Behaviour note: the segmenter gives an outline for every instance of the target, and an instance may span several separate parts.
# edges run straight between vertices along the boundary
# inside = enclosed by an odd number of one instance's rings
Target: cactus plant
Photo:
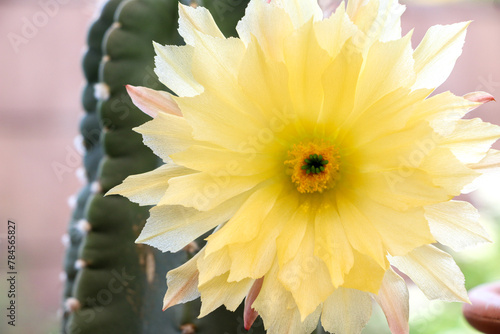
[[[105,33],[113,22],[116,9],[122,0],[110,0],[103,6],[100,14],[90,28],[88,35],[88,49],[83,58],[82,67],[87,83],[84,88],[82,96],[82,105],[85,113],[80,125],[81,139],[85,148],[84,163],[84,177],[87,183],[78,194],[75,208],[69,223],[67,239],[68,247],[66,254],[64,266],[65,280],[63,299],[71,303],[77,270],[75,266],[78,256],[78,252],[82,238],[82,226],[85,222],[85,207],[92,190],[92,185],[96,181],[98,165],[102,157],[102,148],[100,144],[101,127],[97,110],[97,100],[94,86],[99,82],[99,65],[103,56],[102,51],[102,41]],[[69,312],[65,312],[63,316],[63,328],[66,328]],[[67,309],[72,305],[66,305]]]

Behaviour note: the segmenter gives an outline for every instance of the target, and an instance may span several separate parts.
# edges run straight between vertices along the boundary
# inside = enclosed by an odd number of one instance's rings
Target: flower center
[[[340,162],[340,156],[336,147],[326,142],[309,142],[294,145],[288,153],[288,159],[283,163],[288,167],[287,172],[291,177],[292,182],[296,185],[298,192],[305,193],[323,192],[324,190],[333,188],[339,176]]]

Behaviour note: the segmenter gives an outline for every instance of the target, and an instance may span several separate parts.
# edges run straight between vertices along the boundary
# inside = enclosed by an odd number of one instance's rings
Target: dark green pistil
[[[322,155],[321,155],[314,154],[309,156],[309,158],[304,160],[304,164],[301,168],[306,171],[307,176],[308,175],[312,173],[313,174],[318,174],[324,171],[325,169],[325,165],[327,165],[329,161],[323,159]]]

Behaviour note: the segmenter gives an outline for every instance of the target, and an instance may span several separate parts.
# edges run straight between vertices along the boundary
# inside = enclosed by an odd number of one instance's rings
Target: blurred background
[[[62,263],[65,249],[63,241],[75,194],[81,186],[76,175],[81,163],[81,150],[73,144],[78,132],[78,123],[83,114],[80,104],[80,95],[84,82],[80,66],[81,58],[85,49],[86,31],[100,0],[0,0],[0,257],[0,309],[5,310],[7,290],[6,274],[7,270],[6,234],[8,219],[16,222],[17,234],[17,316],[16,329],[8,326],[4,310],[0,312],[0,333],[59,333],[58,317],[62,290]],[[401,1],[409,5],[403,17],[403,33],[415,28],[413,46],[417,44],[430,26],[472,20],[463,54],[451,76],[439,91],[450,90],[459,96],[479,89],[500,97],[500,7],[491,1],[422,0],[418,1]],[[461,305],[427,301],[415,288],[411,296],[411,333],[475,333],[460,316]],[[499,250],[498,242],[454,255],[465,274],[468,288],[486,282],[500,279]],[[480,210],[484,224],[495,241],[499,240],[500,204],[500,182],[493,180],[469,197]],[[500,124],[500,104],[491,103],[473,112],[469,117],[480,117],[489,122]],[[389,333],[382,314],[378,309],[364,333]],[[48,2],[58,6],[47,7]]]

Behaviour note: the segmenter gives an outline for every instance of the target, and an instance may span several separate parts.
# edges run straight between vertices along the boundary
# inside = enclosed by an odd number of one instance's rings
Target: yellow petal
[[[369,106],[387,94],[394,91],[399,88],[411,86],[415,79],[415,75],[413,71],[413,63],[411,41],[411,34],[409,34],[401,39],[384,43],[376,42],[370,49],[366,57],[356,90],[355,109],[352,117],[357,117]],[[380,80],[383,76],[384,80]]]
[[[318,42],[324,50],[326,50],[332,59],[336,57],[341,50],[345,42],[355,34],[358,30],[349,18],[345,11],[345,5],[340,5],[335,12],[335,13],[328,18],[315,23],[314,27]]]
[[[205,36],[196,47],[193,56],[192,71],[195,78],[205,89],[210,91],[214,94],[218,94],[231,99],[231,92],[237,89],[237,76],[239,68],[245,52],[245,45],[240,39],[234,38],[223,39],[210,36]]]
[[[464,286],[465,279],[462,273],[450,255],[430,245],[424,245],[403,256],[390,257],[390,262],[400,270],[411,278],[415,283],[430,300],[439,299],[444,301],[459,302],[469,302],[468,296]]]
[[[274,141],[275,133],[270,129],[270,124],[268,120],[263,120],[261,115],[256,112],[255,102],[251,101],[240,92],[227,88],[225,93],[219,93],[206,92],[195,97],[175,99],[183,111],[184,117],[193,129],[193,135],[197,140],[210,142],[219,146],[236,151],[255,152],[261,150]],[[232,98],[225,98],[232,93]],[[225,96],[221,98],[221,94]]]
[[[448,193],[456,196],[460,195],[465,186],[469,184],[477,178],[480,174],[462,164],[448,149],[436,148],[427,154],[422,163],[420,168],[430,174],[434,184],[447,190]]]
[[[249,197],[227,224],[218,231],[207,238],[207,249],[206,253],[210,254],[218,250],[231,243],[247,242],[255,238],[258,233],[260,227],[265,218],[272,209],[283,187],[278,183],[271,186],[261,188],[252,193]],[[250,225],[248,222],[252,222]]]
[[[169,182],[169,186],[164,196],[157,205],[180,205],[194,208],[201,211],[211,210],[224,202],[253,188],[261,182],[269,178],[268,174],[262,174],[254,176],[231,176],[224,172],[216,174],[211,174],[202,172],[173,178]]]
[[[476,163],[466,165],[470,168],[481,173],[486,173],[495,172],[499,170],[500,168],[500,151],[494,149],[490,149],[482,160]]]
[[[268,127],[272,132],[277,134],[283,131],[285,127],[291,123],[293,119],[292,115],[286,115],[285,112],[291,109],[291,102],[290,93],[288,87],[288,72],[286,66],[281,62],[275,61],[265,54],[262,46],[254,38],[247,48],[242,63],[246,65],[241,67],[238,77],[238,82],[245,94],[249,96],[253,101],[258,101],[256,108],[252,113],[260,113],[269,117]],[[283,57],[283,47],[281,47],[281,57]],[[254,3],[259,3],[259,1],[255,1]]]
[[[388,250],[391,255],[405,255],[410,251],[422,245],[436,242],[431,232],[427,221],[424,215],[424,210],[421,208],[410,209],[405,211],[398,211],[370,201],[364,201],[364,205],[360,205],[360,210],[366,214],[379,234],[383,242],[384,247]]]
[[[381,237],[368,217],[361,211],[349,200],[341,196],[337,196],[337,202],[339,215],[347,237],[352,247],[361,253],[370,257],[383,268],[387,268],[386,251],[383,246]]]
[[[383,281],[383,278],[387,268],[389,268],[389,263],[387,260],[383,268],[370,257],[355,251],[353,252],[354,258],[354,264],[349,273],[345,277],[343,287],[377,294]]]
[[[146,87],[136,87],[129,85],[126,86],[127,91],[131,98],[134,104],[138,107],[144,112],[154,118],[160,113],[169,113],[178,116],[183,116],[177,104],[174,102],[169,93],[161,91],[157,91]]]
[[[440,144],[450,149],[460,161],[467,164],[476,163],[483,159],[493,143],[497,141],[500,137],[500,127],[483,121],[478,118],[468,120],[461,120],[455,121],[455,125],[453,133],[446,137]]]
[[[456,96],[448,91],[428,98],[415,106],[410,123],[419,122],[423,119],[427,119],[434,131],[435,131],[442,136],[446,136],[453,132],[454,129],[452,121],[460,119],[470,111],[480,105],[479,103],[470,101],[462,97]]]
[[[171,45],[163,46],[157,43],[153,43],[156,54],[155,61],[155,72],[161,82],[179,96],[195,96],[203,92],[203,87],[195,79],[191,70],[194,51],[193,47],[189,45],[181,46],[173,46]]]
[[[336,288],[344,282],[344,277],[350,270],[354,262],[353,252],[345,231],[336,208],[331,204],[326,201],[318,211],[315,221],[315,249],[314,254],[325,262],[329,272],[333,285]]]
[[[197,265],[200,272],[199,277],[199,284],[201,285],[206,283],[218,276],[220,276],[226,273],[230,270],[231,264],[231,259],[229,256],[228,248],[227,246],[217,251],[210,254],[203,254],[198,260]]]
[[[277,5],[284,8],[287,13],[290,17],[296,29],[312,19],[319,22],[323,17],[323,13],[321,9],[318,4],[317,0],[273,0]]]
[[[308,203],[304,203],[297,208],[287,224],[287,228],[283,229],[276,242],[277,246],[277,256],[281,267],[295,257],[300,248],[300,245],[304,236],[308,225],[313,218],[310,207]]]
[[[461,55],[467,28],[470,22],[464,22],[445,26],[437,25],[430,28],[419,45],[416,49],[414,54],[415,64],[415,71],[417,74],[417,80],[411,89],[430,88],[435,88],[441,85],[447,79],[453,68],[457,59]]]
[[[361,0],[349,0],[347,7],[347,12],[353,21],[359,28],[362,32],[356,38],[356,44],[363,48],[368,48],[373,43],[377,41],[384,42],[401,38],[401,28],[400,19],[406,8],[405,6],[399,4],[398,0],[373,0],[369,1]]]
[[[334,290],[328,270],[324,262],[318,258],[314,256],[314,226],[309,225],[300,245],[300,251],[289,261],[282,266],[278,275],[278,278],[285,288],[290,291],[301,314],[301,321],[303,321],[319,307],[328,297]]]
[[[269,334],[287,334],[310,333],[317,327],[321,311],[320,307],[312,313],[302,323],[300,313],[290,292],[287,291],[277,279],[278,269],[278,264],[276,260],[269,274],[265,276],[262,288],[257,298],[253,304],[253,308],[258,311],[260,316],[263,318],[266,331]]]
[[[461,201],[450,201],[425,207],[425,215],[429,222],[430,228],[432,233],[440,243],[448,246],[457,251],[473,246],[490,241],[488,234],[484,228],[479,224],[479,214],[475,208],[470,203]]]
[[[363,60],[361,53],[355,52],[353,50],[352,40],[348,40],[338,55],[325,71],[322,81],[325,96],[323,107],[317,121],[318,127],[326,123],[324,131],[331,131],[331,128],[337,128],[347,120],[351,114],[354,107],[356,90],[361,69],[362,68]],[[335,77],[335,81],[330,79]]]
[[[283,8],[278,7],[274,3],[268,4],[263,1],[250,1],[244,17],[239,21],[236,28],[239,36],[248,46],[254,37],[257,40],[259,45],[266,57],[270,57],[274,61],[283,61],[283,50],[285,38],[293,32],[293,25],[291,20]]]
[[[384,96],[366,110],[363,113],[352,127],[351,131],[355,132],[355,144],[360,146],[371,143],[382,138],[396,135],[398,131],[407,128],[406,131],[417,131],[407,126],[408,120],[414,115],[416,110],[420,110],[420,106],[425,98],[432,92],[428,90],[419,90],[411,92],[406,88],[401,88]],[[372,126],[382,119],[384,120],[384,126]],[[400,143],[401,138],[396,139],[391,138],[393,144]],[[419,130],[431,132],[422,128]],[[372,146],[378,148],[378,143]]]
[[[163,310],[175,305],[188,302],[197,298],[201,295],[198,290],[198,275],[199,273],[196,264],[198,258],[204,251],[200,251],[191,259],[178,268],[171,270],[167,273],[167,282],[168,288],[163,301]]]
[[[249,241],[228,245],[232,264],[229,279],[231,281],[238,281],[245,277],[250,277],[256,279],[264,276],[270,269],[276,256],[276,240],[283,230],[288,228],[288,222],[292,217],[294,213],[297,200],[296,195],[292,193],[286,196],[282,196],[278,199],[269,213],[260,224],[259,231],[257,235]]]
[[[159,113],[156,118],[134,129],[137,132],[143,135],[143,140],[146,145],[152,149],[155,154],[162,158],[165,163],[171,161],[170,154],[182,151],[193,145],[201,143],[198,141],[193,139],[192,134],[192,129],[188,122],[184,118],[164,113]]]
[[[289,75],[289,87],[294,107],[298,115],[305,114],[308,119],[315,121],[316,118],[314,112],[321,109],[323,98],[323,88],[321,83],[322,75],[331,62],[331,58],[328,54],[318,43],[312,21],[309,21],[285,40],[285,51],[284,56]]]
[[[445,189],[438,187],[433,183],[430,175],[422,170],[410,167],[402,169],[396,169],[388,171],[379,171],[375,173],[369,173],[365,174],[363,193],[368,196],[371,200],[393,209],[402,211],[417,207],[434,204],[450,200],[453,196],[447,193]]]
[[[374,294],[373,297],[381,307],[387,319],[392,334],[409,334],[409,295],[407,285],[403,278],[402,278],[390,268],[389,268],[384,277],[381,288],[378,293],[378,295]]]
[[[106,195],[122,195],[141,205],[156,205],[166,193],[168,186],[168,181],[172,178],[193,173],[193,171],[181,166],[173,164],[166,164],[152,171],[141,174],[128,176],[122,183],[109,190]]]
[[[217,277],[204,284],[199,286],[198,289],[200,291],[202,304],[199,317],[203,317],[216,309],[221,305],[225,305],[228,310],[235,311],[248,293],[254,282],[252,279],[246,279],[239,282],[228,282],[227,280],[229,273]]]
[[[138,243],[144,243],[159,249],[164,252],[168,251],[173,252],[179,251],[192,241],[218,225],[223,223],[230,219],[246,199],[246,195],[241,195],[231,199],[215,208],[209,211],[199,211],[195,209],[172,205],[166,206],[156,206],[150,210],[150,215],[144,228],[136,241]]]
[[[219,29],[210,12],[206,8],[199,6],[195,8],[195,7],[179,4],[179,32],[180,34],[188,45],[195,45],[200,42],[202,38],[206,35],[220,38],[224,38],[224,36]]]
[[[279,167],[276,157],[268,154],[256,154],[252,156],[242,152],[236,152],[221,148],[208,147],[199,145],[194,145],[184,151],[175,153],[170,156],[176,164],[184,166],[188,168],[213,174],[224,172],[231,176],[242,176],[260,174]]]
[[[323,306],[321,321],[324,328],[329,332],[339,334],[359,334],[365,326],[370,318],[372,310],[372,301],[368,293],[352,289],[348,289],[340,287],[334,291],[326,301]]]

